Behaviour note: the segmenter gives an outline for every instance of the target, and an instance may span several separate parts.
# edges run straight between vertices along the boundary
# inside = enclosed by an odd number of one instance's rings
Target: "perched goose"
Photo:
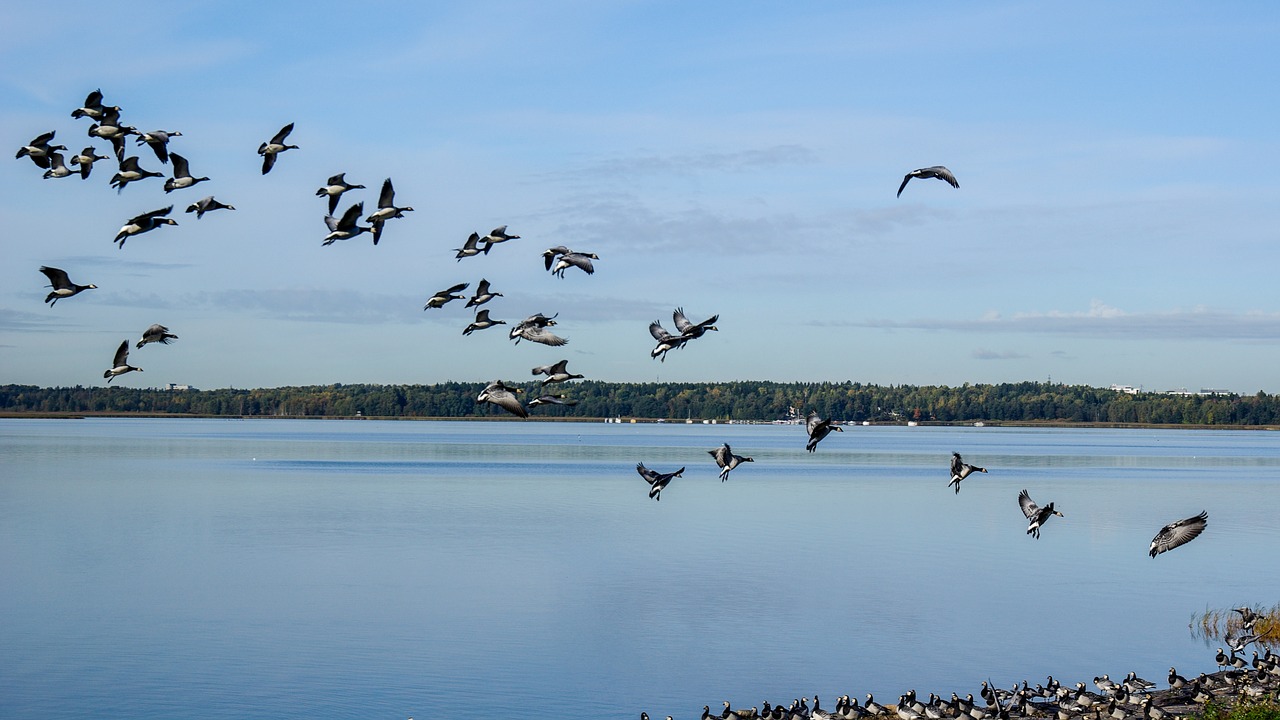
[[[97,137],[111,142],[117,160],[123,159],[125,148],[125,138],[129,135],[137,135],[138,131],[134,127],[121,125],[119,117],[119,107],[105,108],[99,122],[91,125],[87,133],[91,137]]]
[[[145,330],[140,339],[135,345],[139,349],[149,343],[169,344],[170,340],[178,339],[178,336],[170,333],[168,328],[159,324],[153,324]]]
[[[1178,674],[1175,667],[1170,667],[1169,673],[1167,681],[1171,689],[1178,689],[1188,685],[1188,680],[1184,677]]]
[[[951,464],[951,478],[948,486],[954,485],[955,493],[958,494],[960,490],[960,482],[974,472],[988,473],[988,471],[984,468],[969,464],[963,462],[961,455],[957,452],[953,452]]]
[[[586,274],[590,275],[594,273],[594,269],[591,260],[600,258],[595,253],[586,253],[568,252],[560,255],[558,261],[552,269],[552,274],[564,278],[566,270],[572,267],[577,267],[583,270]]]
[[[564,399],[567,397],[563,394],[543,394],[528,403],[529,407],[551,404],[555,405],[572,406],[578,404],[578,400]]]
[[[142,368],[132,366],[128,364],[129,344],[128,340],[123,340],[116,352],[114,358],[112,367],[104,372],[103,377],[110,383],[117,376],[133,371],[137,371],[141,372]]]
[[[544,374],[547,376],[540,385],[544,386],[548,384],[565,382],[572,379],[581,379],[586,376],[579,374],[572,374],[567,371],[567,364],[568,360],[564,359],[552,365],[533,368],[533,375]]]
[[[511,235],[507,233],[507,225],[502,225],[492,230],[479,241],[486,243],[483,252],[487,254],[493,245],[514,239],[518,239],[521,237],[516,235]]]
[[[1040,535],[1040,528],[1051,516],[1056,515],[1060,517],[1066,517],[1054,508],[1054,503],[1050,502],[1046,507],[1039,507],[1029,496],[1028,492],[1024,489],[1018,496],[1018,501],[1021,509],[1029,522],[1027,533],[1038,539]]]
[[[688,340],[698,339],[708,331],[718,331],[718,329],[714,324],[718,319],[718,314],[696,324],[690,322],[685,315],[682,308],[676,308],[673,314],[673,321],[677,330]]]
[[[650,486],[649,497],[660,501],[660,495],[662,491],[670,482],[673,478],[680,477],[686,468],[682,467],[673,473],[662,473],[646,468],[643,463],[638,463],[636,467],[637,472],[643,477]]]
[[[462,258],[471,257],[481,254],[482,250],[477,246],[480,238],[478,232],[473,232],[468,238],[463,247],[454,249],[457,253],[456,258],[459,262]]]
[[[1149,549],[1149,554],[1153,559],[1159,554],[1166,552],[1189,542],[1199,536],[1205,528],[1207,523],[1207,512],[1202,511],[1200,514],[1165,525],[1152,540]]]
[[[170,155],[167,148],[167,143],[171,137],[177,137],[183,134],[178,131],[173,131],[153,130],[153,131],[141,133],[136,139],[136,143],[139,145],[145,144],[151,147],[157,158],[163,164],[168,164]]]
[[[1135,671],[1130,671],[1123,680],[1122,685],[1130,692],[1135,694],[1149,691],[1155,688],[1157,684],[1137,676]]]
[[[869,714],[873,715],[882,715],[887,713],[887,709],[875,701],[872,693],[868,693],[866,696],[866,700],[864,707]]]
[[[477,330],[481,330],[489,328],[499,324],[506,324],[506,321],[496,320],[490,320],[488,308],[478,311],[473,322],[468,325],[463,332],[463,336],[468,335]]]
[[[1108,674],[1105,674],[1099,677],[1095,676],[1093,680],[1096,687],[1104,693],[1109,695],[1115,692],[1118,686],[1114,681],[1111,681]]]
[[[521,418],[528,418],[528,413],[515,395],[521,390],[517,388],[511,388],[505,385],[501,380],[497,380],[487,386],[477,397],[477,402],[489,402]]]
[[[20,148],[15,155],[15,160],[24,157],[29,157],[39,167],[43,169],[50,169],[50,163],[49,154],[55,150],[66,150],[66,146],[49,144],[55,135],[56,131],[49,131],[38,136],[29,143]]]
[[[655,320],[649,324],[649,330],[654,339],[658,341],[658,345],[651,351],[651,358],[657,358],[664,363],[666,354],[669,350],[683,347],[689,338],[683,335],[672,335],[661,326],[660,322]]]
[[[98,160],[108,160],[109,156],[98,156],[92,146],[88,146],[78,153],[70,158],[70,164],[73,166],[78,166],[82,179],[88,179],[94,162]]]
[[[103,98],[102,91],[98,89],[89,93],[86,98],[82,107],[76,109],[71,112],[71,117],[75,118],[86,117],[93,119],[99,119],[103,117],[105,112],[108,108],[104,106],[102,102]],[[118,113],[120,108],[116,106],[109,108]]]
[[[897,196],[899,197],[909,181],[914,178],[924,179],[933,178],[940,179],[946,182],[955,188],[959,187],[958,182],[950,170],[943,166],[933,166],[914,170],[906,174],[898,190]]]
[[[256,153],[263,156],[262,175],[267,174],[275,164],[277,154],[290,149],[298,149],[297,145],[286,144],[285,140],[294,128],[294,123],[291,122],[280,129],[269,141],[261,143]]]
[[[139,166],[139,160],[137,156],[130,156],[119,162],[119,170],[111,179],[110,184],[117,189],[119,194],[127,184],[151,177],[162,177],[163,173],[147,171]]]
[[[191,175],[188,162],[186,158],[176,153],[170,153],[173,163],[173,177],[165,181],[164,188],[165,194],[177,189],[188,188],[200,182],[209,181],[208,177],[195,178]]]
[[[843,429],[837,425],[834,425],[832,419],[822,420],[816,411],[812,411],[807,415],[806,422],[806,428],[809,440],[805,448],[811,453],[815,452],[818,443],[833,431],[843,432]]]
[[[366,222],[372,223],[374,239],[374,245],[378,243],[383,223],[390,219],[403,217],[403,212],[410,212],[414,209],[408,206],[398,207],[394,204],[394,190],[391,179],[387,178],[383,183],[378,204],[379,209],[366,218]]]
[[[41,266],[39,270],[50,280],[52,290],[47,296],[44,302],[53,306],[60,299],[68,298],[88,289],[97,289],[96,285],[92,284],[84,285],[78,285],[70,281],[68,274],[63,269],[45,266]]]
[[[730,472],[743,462],[754,462],[753,458],[740,456],[732,453],[731,449],[729,444],[725,443],[720,448],[710,451],[706,451],[714,458],[717,465],[721,470],[719,477],[723,483],[726,480]]]
[[[468,301],[465,307],[469,307],[478,306],[486,303],[496,297],[502,297],[502,293],[492,292],[490,289],[490,282],[483,278],[478,284],[475,293]]]
[[[51,150],[48,154],[48,160],[50,164],[50,169],[46,170],[42,177],[45,179],[69,177],[73,172],[65,165],[64,157],[61,153]]]
[[[144,213],[128,220],[122,227],[113,241],[118,243],[121,249],[128,238],[150,231],[162,225],[178,225],[176,221],[166,217],[171,212],[173,205],[168,207]]]
[[[235,210],[234,206],[217,201],[213,196],[208,196],[193,203],[186,208],[185,212],[196,212],[199,220],[205,213],[220,209]]]
[[[517,344],[523,339],[555,347],[566,345],[568,340],[558,336],[545,329],[550,326],[555,325],[554,316],[548,317],[540,312],[523,320],[511,329],[509,336]]]
[[[330,177],[325,185],[317,190],[315,194],[318,197],[328,197],[328,214],[334,214],[342,194],[350,190],[357,189],[365,189],[364,185],[348,183],[345,179],[345,172]]]
[[[348,208],[339,220],[331,216],[325,216],[324,221],[330,232],[323,240],[322,245],[327,246],[338,240],[347,240],[366,232],[371,232],[373,228],[368,226],[358,226],[357,224],[363,211],[363,201]]]
[[[463,299],[463,296],[457,294],[468,287],[470,283],[461,283],[436,293],[424,304],[424,310],[435,308],[440,308],[452,300]]]

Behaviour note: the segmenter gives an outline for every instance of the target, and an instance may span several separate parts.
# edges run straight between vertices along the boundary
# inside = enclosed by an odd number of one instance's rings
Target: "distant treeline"
[[[1086,386],[1031,382],[959,386],[880,386],[852,382],[792,383],[749,381],[706,383],[614,383],[582,381],[548,387],[579,402],[575,407],[543,406],[532,409],[535,416],[552,417],[670,419],[704,419],[766,421],[787,418],[793,407],[801,416],[812,410],[841,421],[919,422],[1060,422],[1205,425],[1280,425],[1280,399],[1261,392],[1253,396],[1209,395],[1131,394]],[[168,414],[261,417],[269,416],[422,418],[506,416],[500,409],[474,400],[485,384],[449,382],[433,385],[384,385],[352,384],[254,389],[178,390],[99,387],[45,388],[15,385],[0,386],[0,412],[68,414]],[[522,398],[526,403],[540,392],[536,384],[529,384]]]

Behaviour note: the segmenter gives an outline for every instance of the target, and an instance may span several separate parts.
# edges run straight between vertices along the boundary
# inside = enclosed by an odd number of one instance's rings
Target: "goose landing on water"
[[[643,463],[638,463],[636,467],[637,472],[643,477],[650,486],[649,497],[660,501],[660,495],[662,491],[670,482],[673,478],[680,477],[686,468],[682,467],[673,473],[660,473],[656,471],[648,469]]]
[[[1159,554],[1166,552],[1189,542],[1199,536],[1205,528],[1207,523],[1207,512],[1202,512],[1195,516],[1174,522],[1164,526],[1153,539],[1149,548],[1149,554],[1153,559]]]
[[[951,463],[951,479],[948,485],[950,486],[954,485],[955,493],[958,494],[960,490],[960,483],[971,474],[975,472],[988,473],[986,469],[963,462],[961,455],[954,451]]]
[[[806,446],[806,450],[811,453],[815,452],[818,443],[833,431],[843,432],[842,428],[834,424],[830,419],[822,420],[816,411],[811,411],[806,418],[806,428],[809,436],[809,440]]]
[[[1054,503],[1050,502],[1046,507],[1039,507],[1029,496],[1028,492],[1024,488],[1019,495],[1018,499],[1020,507],[1029,522],[1027,533],[1038,539],[1040,535],[1040,528],[1051,516],[1056,515],[1060,517],[1065,517],[1062,513],[1054,509]]]
[[[717,465],[721,470],[719,477],[723,483],[726,480],[730,472],[743,462],[754,462],[753,458],[736,455],[732,453],[730,445],[726,443],[716,450],[707,451],[714,458]]]

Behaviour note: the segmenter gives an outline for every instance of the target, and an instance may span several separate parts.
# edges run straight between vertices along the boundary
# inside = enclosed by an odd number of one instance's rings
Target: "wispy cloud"
[[[72,323],[58,317],[47,314],[34,313],[6,308],[0,308],[0,330],[11,332],[41,332],[53,329],[61,330],[71,327],[76,327],[77,323]]]
[[[581,167],[555,173],[555,177],[572,177],[576,179],[587,177],[624,178],[644,175],[683,176],[706,173],[739,173],[766,170],[783,166],[805,165],[817,163],[817,156],[810,148],[796,144],[783,144],[763,148],[670,155],[646,154],[602,159]]]
[[[1000,360],[1023,359],[1029,358],[1029,355],[1015,351],[997,351],[986,349],[975,349],[972,354],[973,359],[986,360]]]

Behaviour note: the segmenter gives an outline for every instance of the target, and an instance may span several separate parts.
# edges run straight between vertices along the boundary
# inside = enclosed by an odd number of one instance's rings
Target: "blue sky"
[[[0,162],[0,382],[98,386],[118,343],[162,322],[181,339],[132,351],[131,362],[146,369],[114,381],[131,387],[184,383],[203,388],[342,383],[424,383],[528,378],[529,368],[568,357],[570,371],[604,381],[822,380],[945,385],[1045,379],[1070,383],[1280,391],[1280,301],[1275,290],[1279,227],[1274,39],[1280,35],[1280,9],[1269,3],[817,2],[477,2],[458,3],[144,3],[109,14],[88,3],[9,3],[0,9],[0,130],[13,151],[48,129],[74,152],[89,144],[88,121],[68,114],[99,86],[129,126],[182,131],[169,145],[211,181],[166,195],[158,178],[111,190],[112,162],[100,162],[89,179],[50,179],[26,159]],[[313,195],[329,175],[341,172],[369,188],[343,197],[373,210],[384,177],[415,212],[389,223],[377,248],[364,237],[323,248],[325,201]],[[424,313],[422,306],[435,290],[484,277],[503,295],[487,305],[496,320],[557,313],[565,348],[510,343],[504,326],[462,337],[473,315],[458,302]],[[679,305],[695,320],[719,313],[719,330],[657,363],[646,327]],[[560,244],[600,256],[594,275],[549,276],[540,252]],[[173,203],[177,222],[116,247],[111,240],[126,218]],[[41,265],[56,266],[99,288],[47,307]],[[505,224],[520,237],[479,258],[453,259],[468,234]],[[296,145],[263,177],[256,147],[290,121]],[[961,188],[918,179],[894,197],[905,172],[938,163],[952,168]],[[197,219],[181,210],[208,193],[238,208]],[[130,141],[146,170],[169,171]]]

